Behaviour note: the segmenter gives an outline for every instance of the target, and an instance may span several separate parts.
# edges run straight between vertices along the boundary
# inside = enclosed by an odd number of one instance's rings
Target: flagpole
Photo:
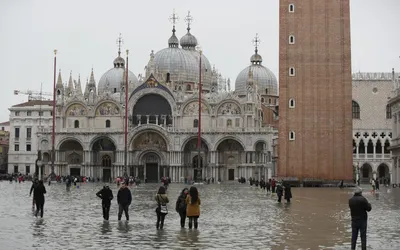
[[[53,102],[52,121],[52,148],[51,167],[51,178],[54,178],[55,173],[54,171],[55,165],[54,167],[55,157],[55,129],[56,109],[56,57],[57,51],[55,48],[54,53],[54,69],[53,88]]]
[[[126,50],[126,63],[125,82],[125,119],[124,124],[125,122],[124,131],[124,141],[125,145],[124,150],[124,176],[127,177],[128,177],[127,170],[127,144],[128,126],[128,71],[128,58],[129,50]]]
[[[199,100],[198,107],[199,107],[198,114],[198,140],[197,144],[198,150],[198,154],[197,173],[197,180],[200,181],[201,179],[201,172],[200,174],[201,166],[201,122],[201,114],[202,108],[201,110],[202,101],[201,103],[202,87],[201,70],[202,54],[202,50],[199,50],[200,57],[199,62],[199,85],[198,89],[199,93],[198,100]]]

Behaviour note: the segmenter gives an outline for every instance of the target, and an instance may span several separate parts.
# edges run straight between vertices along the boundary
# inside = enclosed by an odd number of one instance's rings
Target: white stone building
[[[179,41],[175,34],[175,25],[171,37],[168,41],[168,47],[150,55],[145,74],[137,78],[132,72],[128,73],[129,114],[127,174],[157,182],[162,176],[168,176],[174,181],[181,181],[186,177],[195,179],[200,175],[202,179],[211,178],[224,180],[233,180],[238,177],[270,178],[272,165],[271,161],[272,139],[277,135],[276,130],[265,124],[265,117],[270,115],[264,110],[262,102],[277,103],[277,80],[273,73],[262,65],[262,58],[258,53],[258,47],[250,60],[250,65],[239,74],[235,83],[236,92],[230,91],[230,80],[224,80],[218,72],[213,68],[204,54],[201,55],[202,99],[200,168],[197,168],[198,160],[197,142],[198,118],[198,90],[200,54],[196,49],[197,39],[191,34],[189,24],[186,33]],[[56,87],[56,100],[55,173],[61,175],[85,175],[108,180],[124,174],[124,143],[125,61],[118,52],[112,68],[101,76],[97,85],[93,70],[83,94],[80,79],[74,81],[71,73],[67,86],[63,84],[60,72]],[[45,174],[50,174],[51,136],[51,127],[39,134],[39,148],[42,152],[46,167]],[[11,162],[9,172],[14,170]],[[34,151],[28,155],[34,157]],[[14,107],[10,112],[16,112]],[[30,158],[31,165],[34,160]]]
[[[352,105],[353,119],[353,162],[356,175],[359,175],[362,183],[367,183],[372,178],[377,178],[383,182],[383,178],[391,179],[393,171],[392,168],[392,162],[390,148],[392,135],[392,116],[391,109],[387,101],[392,97],[393,82],[393,78],[399,75],[394,73],[353,73],[352,90],[353,101]]]
[[[390,105],[392,114],[392,125],[393,135],[391,147],[392,157],[393,161],[392,176],[392,183],[397,183],[395,184],[400,185],[400,75],[393,75],[393,85],[392,98],[388,101],[388,105]]]
[[[38,138],[38,133],[41,129],[50,127],[52,123],[52,101],[44,101],[34,100],[12,106],[10,109],[10,133],[9,142],[8,165],[8,173],[15,173],[32,174],[36,171],[35,166],[35,162],[37,158],[39,141]]]

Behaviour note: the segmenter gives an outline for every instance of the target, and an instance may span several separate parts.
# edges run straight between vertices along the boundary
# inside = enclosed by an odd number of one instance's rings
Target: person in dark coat
[[[276,192],[278,197],[278,201],[280,204],[281,200],[281,199],[283,195],[283,187],[281,182],[278,182],[277,186],[276,187]]]
[[[46,194],[46,190],[42,179],[38,183],[38,184],[34,189],[33,194],[34,192],[34,198],[36,203],[36,207],[37,209],[35,215],[37,217],[40,209],[41,215],[40,213],[41,218],[43,218],[44,208],[44,203],[45,201],[44,194]]]
[[[186,203],[186,199],[188,192],[188,188],[184,188],[181,193],[176,202],[176,207],[175,209],[177,213],[179,213],[181,220],[180,219],[181,228],[183,228],[185,227],[186,211],[187,207]]]
[[[113,200],[113,195],[112,191],[109,187],[108,185],[107,185],[103,187],[103,189],[96,193],[97,196],[102,199],[102,206],[103,216],[104,220],[109,220],[109,214],[111,202],[112,198]]]
[[[285,189],[284,198],[287,202],[288,203],[290,203],[290,199],[292,198],[291,187],[292,186],[288,183],[285,183],[284,186]]]
[[[376,190],[380,191],[379,190],[379,184],[380,184],[378,179],[379,178],[375,179],[375,184]]]
[[[349,204],[351,215],[352,236],[351,249],[354,250],[356,249],[356,244],[359,231],[361,238],[362,250],[367,250],[366,246],[367,238],[366,234],[367,230],[367,222],[368,216],[367,212],[370,212],[372,208],[371,205],[366,198],[362,196],[362,190],[360,187],[356,187],[353,197],[349,199]]]
[[[38,183],[38,179],[35,179],[32,184],[30,191],[30,194],[29,195],[31,196],[36,186],[37,186],[39,182]],[[32,201],[32,209],[36,208],[35,207],[35,200],[33,196]]]
[[[126,183],[122,183],[121,187],[118,192],[117,197],[117,201],[119,206],[118,219],[120,222],[122,215],[122,214],[124,211],[127,222],[129,219],[129,212],[128,214],[129,207],[132,201],[132,197],[131,192],[127,186]]]

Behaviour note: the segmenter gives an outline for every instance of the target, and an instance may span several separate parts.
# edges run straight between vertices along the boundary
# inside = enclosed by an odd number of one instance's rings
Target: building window
[[[106,120],[106,126],[105,124],[106,128],[110,128],[111,126],[111,124],[110,120]]]
[[[58,96],[62,94],[61,93],[60,90],[57,90],[57,94]]]
[[[265,89],[265,94],[269,95],[268,94],[268,88]]]
[[[198,127],[198,119],[194,119],[193,123],[193,127],[196,128]]]
[[[32,136],[31,137],[32,132],[32,128],[27,128],[26,131],[26,137],[30,139]]]
[[[15,116],[19,116],[20,114],[19,110],[18,112],[17,110],[15,113]]]
[[[170,73],[167,73],[166,76],[166,82],[171,82],[170,79]]]
[[[15,138],[19,138],[20,136],[20,128],[15,128]]]
[[[43,111],[39,111],[39,116],[43,116]]]
[[[31,116],[32,114],[32,112],[31,111],[27,111],[27,116]]]
[[[191,85],[189,83],[186,87],[187,92],[188,91],[191,91]]]
[[[261,102],[264,103],[264,98],[261,98]]]
[[[15,144],[14,147],[14,151],[17,151],[15,152],[19,151],[19,144]]]
[[[114,88],[114,93],[118,92],[117,91],[117,88]]]
[[[289,44],[295,44],[295,37],[292,35],[290,35],[289,38]]]
[[[107,155],[104,155],[102,159],[102,166],[105,167],[111,167],[111,157]]]
[[[51,110],[50,115],[51,116],[53,116],[53,112]]]
[[[1,130],[4,131],[5,131],[5,127],[2,127]]]
[[[27,144],[26,147],[26,151],[30,152],[31,150],[31,144]]]
[[[230,128],[232,127],[232,121],[233,120],[229,119],[227,121],[227,127]]]
[[[289,140],[294,141],[295,139],[295,132],[294,131],[290,131],[289,134]]]
[[[268,102],[270,105],[272,102],[272,101],[269,97]]]
[[[352,118],[355,119],[360,119],[360,107],[358,103],[354,101],[352,101]]]
[[[295,68],[294,67],[290,67],[289,70],[289,76],[295,76]]]
[[[14,167],[14,173],[18,173],[18,166],[16,164]]]
[[[290,100],[289,98],[289,108],[295,108],[295,101],[292,97]]]
[[[295,8],[294,4],[289,4],[289,12],[293,13]]]
[[[25,174],[30,174],[30,166],[26,166],[25,170]]]
[[[391,119],[392,118],[391,107],[392,106],[388,105],[386,107],[386,119]]]
[[[76,120],[74,122],[74,128],[79,128],[79,122],[80,121]]]

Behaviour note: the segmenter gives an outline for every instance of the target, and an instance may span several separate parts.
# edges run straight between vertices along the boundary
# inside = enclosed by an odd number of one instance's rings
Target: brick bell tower
[[[279,142],[278,177],[296,177],[302,180],[306,178],[314,178],[320,180],[353,180],[352,151],[352,97],[350,31],[350,11],[349,0],[280,0],[279,69]]]

